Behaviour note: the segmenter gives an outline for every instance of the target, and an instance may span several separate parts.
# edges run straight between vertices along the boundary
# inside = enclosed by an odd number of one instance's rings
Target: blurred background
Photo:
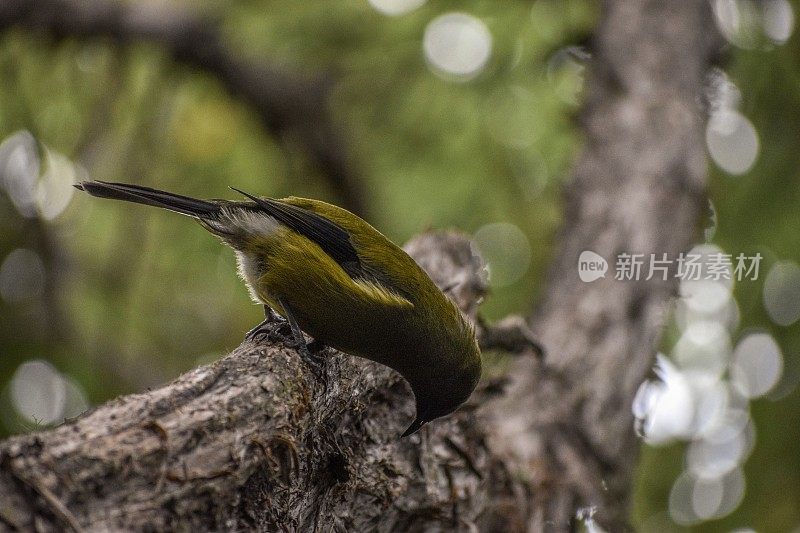
[[[357,187],[347,191],[325,176],[297,136],[266,127],[247,103],[229,93],[217,77],[174,61],[161,45],[134,40],[123,46],[108,38],[63,38],[11,25],[0,37],[0,437],[57,424],[115,396],[158,386],[197,365],[213,361],[238,345],[246,331],[263,318],[236,275],[234,255],[189,219],[155,209],[91,199],[70,187],[78,179],[126,181],[201,197],[233,197],[229,184],[259,195],[314,197],[353,207],[399,244],[427,228],[456,228],[472,233],[487,262],[492,292],[482,309],[488,319],[530,311],[542,281],[561,216],[559,189],[582,145],[577,119],[583,95],[584,72],[592,58],[586,42],[598,14],[597,4],[581,0],[488,1],[362,0],[312,2],[236,0],[206,2],[186,0],[177,6],[217,25],[223,40],[244,61],[322,85]],[[682,283],[653,380],[642,385],[633,408],[644,445],[637,477],[632,523],[640,531],[800,531],[800,179],[800,40],[794,31],[800,1],[714,0],[715,21],[727,44],[719,67],[709,72],[706,96],[698,99],[698,113],[710,114],[705,140],[710,159],[710,198],[699,253],[762,254],[757,280]],[[503,354],[487,355],[502,367]]]

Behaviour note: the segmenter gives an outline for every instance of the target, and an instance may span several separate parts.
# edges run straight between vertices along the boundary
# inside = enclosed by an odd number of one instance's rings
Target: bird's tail
[[[136,185],[98,181],[85,181],[74,185],[78,189],[86,192],[93,196],[127,201],[166,209],[197,218],[203,219],[219,214],[221,207],[216,203]]]

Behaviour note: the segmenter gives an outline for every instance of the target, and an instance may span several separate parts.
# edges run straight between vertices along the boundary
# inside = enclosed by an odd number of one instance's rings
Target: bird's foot
[[[257,343],[270,334],[272,329],[269,320],[265,320],[260,323],[246,333],[245,340],[255,342]]]
[[[279,299],[279,301],[284,310],[285,317],[290,327],[293,340],[290,344],[291,347],[296,348],[301,357],[314,373],[326,386],[325,379],[325,358],[319,356],[312,352],[308,344],[306,344],[304,336],[287,302]],[[316,340],[310,344],[314,352],[318,352],[318,346],[322,343],[317,343]]]
[[[265,339],[279,335],[285,338],[291,336],[291,331],[287,322],[283,319],[276,316],[273,316],[266,319],[247,332],[245,336],[245,340],[259,343]]]

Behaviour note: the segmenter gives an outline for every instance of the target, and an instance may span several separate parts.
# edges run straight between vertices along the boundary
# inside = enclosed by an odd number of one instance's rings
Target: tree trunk
[[[565,530],[578,510],[612,532],[625,529],[638,444],[633,428],[632,401],[638,387],[652,367],[654,355],[676,286],[674,276],[664,282],[658,275],[648,281],[646,267],[640,281],[615,281],[615,259],[619,253],[642,254],[647,264],[651,254],[674,259],[696,240],[698,221],[705,206],[704,82],[710,65],[720,46],[707,0],[607,0],[601,3],[601,20],[593,35],[586,104],[581,118],[587,144],[564,191],[564,221],[543,297],[530,321],[548,351],[546,369],[537,371],[535,362],[521,358],[510,372],[515,381],[501,408],[495,409],[495,424],[492,430],[493,452],[512,457],[526,470],[534,496],[528,522],[536,530]],[[609,273],[594,282],[582,282],[578,275],[578,257],[588,249],[608,260]]]

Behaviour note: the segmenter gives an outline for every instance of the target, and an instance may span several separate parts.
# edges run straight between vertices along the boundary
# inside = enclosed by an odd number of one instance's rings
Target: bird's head
[[[415,397],[416,405],[416,416],[414,420],[402,435],[403,437],[413,434],[429,422],[452,413],[468,399],[478,383],[481,373],[481,361],[480,352],[473,336],[470,342],[457,348],[461,351],[453,359],[458,362],[449,367],[447,372],[435,372],[430,368],[420,376],[414,376],[410,381]]]

